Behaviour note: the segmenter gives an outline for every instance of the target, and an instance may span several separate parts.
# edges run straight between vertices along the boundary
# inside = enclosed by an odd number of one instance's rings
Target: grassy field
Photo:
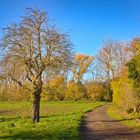
[[[115,107],[114,106],[110,106],[108,110],[108,115],[113,118],[117,120],[119,120],[125,125],[139,132],[140,132],[140,118],[139,120],[140,116],[138,113],[131,113],[129,114],[122,112]]]
[[[42,102],[41,105],[41,118],[40,122],[36,124],[32,124],[31,119],[32,111],[31,106],[32,108],[32,103],[30,102],[9,102],[1,101],[0,104],[0,139],[19,139],[17,140],[24,139],[32,139],[32,140],[36,139],[42,140],[40,139],[49,140],[75,140],[79,139],[80,133],[80,126],[82,119],[82,117],[84,113],[89,111],[96,107],[104,104],[104,102]]]

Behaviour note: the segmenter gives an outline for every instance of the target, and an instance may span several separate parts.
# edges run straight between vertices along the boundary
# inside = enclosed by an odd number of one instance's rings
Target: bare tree
[[[116,77],[120,75],[119,74],[122,68],[122,66],[126,64],[131,58],[133,54],[132,53],[131,49],[129,48],[129,44],[124,43],[120,42],[116,42],[111,40],[107,40],[103,45],[103,46],[99,52],[96,56],[95,58],[96,63],[95,68],[98,70],[96,70],[102,78],[102,80],[112,80]]]
[[[2,66],[1,76],[9,77],[15,82],[21,86],[25,80],[29,80],[32,84],[34,88],[33,94],[34,98],[33,107],[33,122],[39,122],[40,114],[40,95],[42,91],[43,79],[44,75],[46,76],[48,75],[43,73],[51,72],[54,73],[62,72],[62,69],[68,69],[72,64],[73,55],[72,50],[72,46],[70,42],[67,34],[61,34],[55,27],[50,25],[49,20],[47,13],[38,9],[27,8],[24,15],[19,23],[14,23],[5,28],[3,38],[1,42],[1,51],[3,51]]]
[[[94,68],[96,69],[96,78],[101,80],[102,82],[106,82],[108,87],[108,92],[110,95],[110,84],[111,80],[113,80],[117,77],[118,77],[122,68],[126,63],[127,61],[131,59],[132,55],[132,53],[129,47],[129,44],[127,44],[120,42],[116,42],[111,40],[107,40],[103,45],[103,46],[97,55],[95,60],[95,64]]]

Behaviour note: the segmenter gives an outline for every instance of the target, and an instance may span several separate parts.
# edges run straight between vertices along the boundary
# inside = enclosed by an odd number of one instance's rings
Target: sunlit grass
[[[31,119],[32,111],[32,103],[30,102],[0,102],[0,138],[3,139],[36,139],[59,140],[75,140],[79,139],[80,133],[80,126],[82,119],[82,117],[84,113],[89,111],[96,107],[104,104],[104,102],[42,102],[41,105],[41,117],[40,122],[36,124],[32,124]]]

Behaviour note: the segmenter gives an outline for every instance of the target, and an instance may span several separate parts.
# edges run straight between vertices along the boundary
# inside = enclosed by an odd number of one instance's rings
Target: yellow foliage
[[[65,96],[66,86],[65,80],[64,77],[60,76],[58,76],[50,80],[47,84],[43,86],[43,90],[42,95],[41,95],[43,99],[48,100],[63,100]]]
[[[54,78],[49,81],[49,85],[53,87],[57,87],[63,84],[65,84],[65,80],[64,77],[60,76],[58,76]]]
[[[5,85],[1,85],[0,88],[0,99],[3,100],[15,101],[20,100],[30,100],[33,92],[33,87],[28,83],[24,83],[22,87],[20,87],[16,84],[12,83],[14,84],[7,85],[9,84]]]
[[[76,63],[76,64],[72,69],[73,78],[75,78],[75,80],[80,81],[81,80],[83,76],[86,72],[89,66],[90,66],[94,59],[92,56],[90,56],[82,54],[77,54],[75,59]]]
[[[66,100],[79,100],[85,97],[86,97],[87,93],[86,87],[80,82],[81,83],[76,83],[72,80],[68,83],[65,97]]]
[[[111,85],[112,85],[113,95],[113,105],[117,106],[118,107],[123,110],[128,111],[130,109],[134,109],[137,103],[136,91],[135,90],[133,86],[133,81],[130,79],[128,79],[128,71],[126,67],[122,70],[120,77],[117,80],[113,81]]]
[[[99,100],[104,100],[105,94],[106,96],[106,88],[102,85],[99,83],[95,81],[96,82],[90,82],[86,84],[88,94],[88,98],[92,100],[96,100],[94,101]]]

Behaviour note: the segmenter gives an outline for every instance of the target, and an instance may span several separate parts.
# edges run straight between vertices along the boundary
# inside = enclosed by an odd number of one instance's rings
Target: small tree
[[[34,98],[33,107],[33,122],[39,122],[40,114],[40,95],[42,91],[43,82],[43,78],[47,76],[47,72],[53,72],[51,73],[57,72],[57,74],[64,69],[68,68],[72,65],[71,61],[73,57],[72,52],[72,46],[67,35],[59,33],[54,26],[51,26],[49,22],[47,13],[38,9],[27,8],[25,14],[21,19],[19,23],[14,23],[5,28],[3,38],[1,44],[1,48],[3,52],[2,65],[1,75],[3,75],[8,78],[15,82],[20,86],[22,86],[25,80],[29,80],[34,88],[33,94]]]

